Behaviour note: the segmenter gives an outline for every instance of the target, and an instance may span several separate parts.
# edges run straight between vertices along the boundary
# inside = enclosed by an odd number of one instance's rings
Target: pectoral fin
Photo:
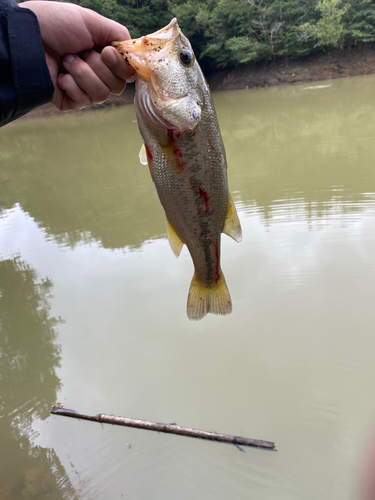
[[[170,223],[167,217],[166,216],[167,230],[167,234],[170,246],[172,250],[176,257],[179,257],[180,254],[184,244],[177,234],[173,227]]]
[[[237,212],[235,207],[230,193],[228,193],[228,205],[223,228],[222,232],[233,238],[236,242],[240,242],[242,239],[242,231],[240,223]]]
[[[143,143],[141,148],[139,154],[140,163],[143,165],[148,165],[147,154],[145,144]]]

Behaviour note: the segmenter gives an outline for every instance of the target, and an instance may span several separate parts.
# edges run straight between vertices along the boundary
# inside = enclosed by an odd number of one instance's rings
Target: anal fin
[[[166,216],[167,230],[167,234],[170,246],[172,250],[176,257],[179,257],[180,254],[184,244],[183,242],[178,235]]]
[[[240,242],[242,239],[242,231],[236,208],[235,207],[230,193],[228,191],[228,205],[223,228],[222,233],[226,234],[232,238],[237,242]]]

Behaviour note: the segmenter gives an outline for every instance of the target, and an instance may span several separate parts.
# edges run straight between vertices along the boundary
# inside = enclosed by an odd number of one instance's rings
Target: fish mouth
[[[178,35],[181,31],[177,21],[177,18],[173,18],[170,23],[166,26],[155,32],[146,36],[146,38],[149,37],[171,39]]]
[[[193,92],[187,88],[187,84],[177,84],[173,74],[182,75],[177,71],[183,67],[180,59],[181,51],[186,48],[191,52],[193,65],[195,60],[189,41],[183,36],[175,17],[168,25],[153,33],[142,37],[121,42],[112,43],[124,58],[136,71],[137,85],[136,100],[139,111],[153,122],[155,126],[163,126],[167,128],[178,128],[179,130],[192,129],[198,124],[201,116],[201,102]]]
[[[151,81],[151,76],[153,69],[152,61],[157,53],[165,52],[181,32],[176,18],[174,18],[167,26],[151,34],[142,37],[121,42],[112,42],[112,46],[116,47],[125,60],[147,81]]]

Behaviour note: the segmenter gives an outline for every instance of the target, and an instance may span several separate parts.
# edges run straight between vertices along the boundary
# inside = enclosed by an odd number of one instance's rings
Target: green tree
[[[170,7],[173,12],[178,18],[183,31],[190,37],[196,50],[198,45],[198,56],[203,57],[203,63],[207,62],[212,69],[218,67],[225,67],[284,56],[297,57],[309,53],[313,47],[311,41],[301,42],[297,40],[297,27],[315,17],[315,0],[208,0],[204,2],[197,2],[193,0],[181,1]]]
[[[157,30],[169,23],[172,17],[176,16],[184,33],[190,40],[202,66],[205,71],[285,57],[286,59],[306,56],[315,51],[326,50],[375,41],[375,0],[314,0],[166,0],[88,0],[70,0],[92,9],[127,26],[133,39]]]
[[[305,39],[312,38],[315,40],[315,47],[330,47],[341,48],[344,40],[344,27],[342,23],[342,19],[347,10],[347,6],[340,8],[342,0],[320,0],[316,8],[322,16],[316,24],[305,23],[299,27],[299,35],[301,41]]]
[[[357,43],[370,43],[375,41],[375,4],[373,0],[351,0],[351,2],[347,4],[347,12],[344,19],[345,35],[348,44],[357,45]]]

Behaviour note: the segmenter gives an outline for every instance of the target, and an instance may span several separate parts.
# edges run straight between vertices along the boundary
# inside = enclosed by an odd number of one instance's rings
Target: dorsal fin
[[[179,257],[180,254],[184,244],[182,240],[180,239],[175,230],[171,224],[166,215],[167,230],[167,234],[170,246],[172,250],[176,257]]]
[[[241,227],[236,208],[235,207],[230,193],[228,191],[228,205],[223,228],[222,232],[233,238],[236,242],[240,242],[242,239],[242,231]]]

